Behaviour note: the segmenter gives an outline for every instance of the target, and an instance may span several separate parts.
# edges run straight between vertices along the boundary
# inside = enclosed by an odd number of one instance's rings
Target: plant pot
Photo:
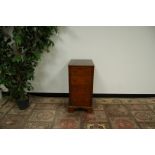
[[[29,99],[24,99],[26,100],[22,99],[24,100],[17,100],[17,104],[20,110],[23,110],[29,107]]]

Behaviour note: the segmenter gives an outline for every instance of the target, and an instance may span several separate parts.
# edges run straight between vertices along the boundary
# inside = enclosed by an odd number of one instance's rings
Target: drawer
[[[91,98],[83,98],[79,96],[75,96],[77,97],[70,98],[71,102],[72,105],[77,106],[87,106],[85,107],[90,106],[91,106],[92,102],[91,103]]]
[[[71,93],[74,94],[91,94],[92,93],[92,89],[89,87],[85,85],[80,85],[82,86],[72,86],[71,89]]]
[[[69,70],[70,72],[70,76],[83,76],[81,77],[86,76],[91,76],[92,74],[92,67],[70,67]]]
[[[91,89],[90,89],[87,87],[72,87],[70,95],[70,99],[73,105],[82,106],[82,105],[85,106],[89,106],[91,103],[92,94]]]
[[[72,105],[77,106],[90,106],[92,102],[91,103],[91,99],[92,99],[90,95],[86,94],[78,93],[74,94],[75,95],[71,94],[70,99]]]
[[[70,80],[70,84],[73,85],[91,85],[92,81],[91,76],[75,76],[75,75],[71,77]]]

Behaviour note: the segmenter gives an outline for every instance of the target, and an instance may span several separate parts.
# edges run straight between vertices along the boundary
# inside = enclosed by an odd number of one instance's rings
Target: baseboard
[[[31,92],[27,94],[32,95],[39,96],[48,97],[69,97],[69,93],[45,93],[35,92]]]
[[[155,97],[155,94],[103,94],[95,93],[94,92],[93,97],[99,98],[103,98],[101,97],[106,98],[142,98]],[[36,96],[49,97],[69,97],[69,93],[50,93],[34,92],[30,92],[27,94]],[[3,92],[3,94],[4,96],[9,95],[9,92]]]
[[[142,98],[155,97],[155,94],[93,94],[93,97],[97,97],[112,98]]]
[[[144,98],[151,97],[155,97],[155,94],[101,94],[95,93],[94,92],[93,97],[100,98],[104,97],[105,98]],[[32,92],[28,94],[33,95],[40,96],[49,97],[69,97],[69,93],[44,93]]]

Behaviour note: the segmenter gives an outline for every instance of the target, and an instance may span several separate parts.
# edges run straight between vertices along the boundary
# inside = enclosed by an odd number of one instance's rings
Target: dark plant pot
[[[24,99],[26,100],[22,99],[24,100],[17,100],[17,104],[20,110],[23,110],[29,107],[29,99]]]

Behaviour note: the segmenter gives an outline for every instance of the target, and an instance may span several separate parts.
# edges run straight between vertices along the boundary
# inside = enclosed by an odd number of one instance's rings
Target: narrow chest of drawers
[[[92,104],[93,86],[94,69],[94,65],[92,60],[88,60],[86,59],[82,60],[76,59],[74,59],[70,61],[68,66],[69,76],[69,106],[68,111],[71,112],[77,109],[85,109],[89,111],[90,113],[92,110]]]

